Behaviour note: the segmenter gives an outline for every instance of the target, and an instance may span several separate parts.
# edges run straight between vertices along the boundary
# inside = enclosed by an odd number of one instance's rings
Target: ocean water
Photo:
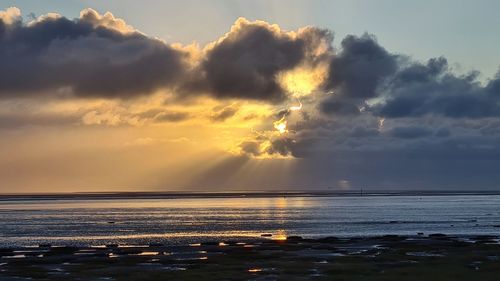
[[[447,195],[441,196],[390,196],[282,197],[254,198],[248,197],[226,198],[114,199],[5,200],[0,201],[0,246],[24,246],[48,243],[55,245],[102,245],[112,243],[140,245],[154,242],[171,244],[194,243],[204,241],[243,240],[258,238],[266,232],[278,239],[290,235],[299,235],[305,237],[344,236],[366,236],[390,234],[415,235],[419,232],[426,234],[437,233],[460,235],[470,235],[483,234],[500,235],[500,195]]]

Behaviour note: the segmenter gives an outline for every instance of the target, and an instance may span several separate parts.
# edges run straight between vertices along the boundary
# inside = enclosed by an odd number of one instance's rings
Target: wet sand
[[[217,241],[181,246],[172,246],[159,244],[143,245],[106,245],[94,247],[55,247],[48,245],[40,245],[35,247],[9,248],[0,249],[0,280],[312,280],[498,280],[500,273],[500,246],[498,236],[478,236],[456,237],[439,234],[426,236],[397,236],[393,235],[363,238],[342,238],[304,239],[292,236],[281,240],[273,240],[273,236],[265,235],[262,239],[249,241]]]

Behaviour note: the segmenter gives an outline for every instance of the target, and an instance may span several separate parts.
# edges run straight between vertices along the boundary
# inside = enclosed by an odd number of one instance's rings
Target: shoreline
[[[500,191],[429,191],[425,190],[419,191],[363,191],[359,190],[343,191],[331,191],[325,190],[307,191],[280,191],[276,192],[262,191],[255,191],[249,192],[245,191],[225,192],[179,192],[175,191],[169,192],[110,192],[88,193],[44,193],[26,194],[22,193],[18,194],[0,194],[0,202],[4,201],[49,200],[102,200],[125,199],[191,199],[214,198],[257,198],[296,197],[358,197],[362,196],[373,197],[385,196],[389,197],[408,196],[486,196],[490,195],[493,196],[500,195]]]
[[[456,236],[439,234],[409,236],[391,235],[347,238],[331,237],[308,239],[297,236],[291,236],[274,240],[270,237],[241,241],[210,241],[188,245],[168,245],[157,243],[146,245],[128,245],[110,244],[101,246],[85,247],[41,245],[33,247],[0,248],[0,280],[185,280],[218,280],[222,279],[239,280],[307,280],[311,279],[326,280],[333,278],[340,280],[470,280],[475,277],[484,280],[495,280],[500,272],[500,251],[499,236],[487,235]]]

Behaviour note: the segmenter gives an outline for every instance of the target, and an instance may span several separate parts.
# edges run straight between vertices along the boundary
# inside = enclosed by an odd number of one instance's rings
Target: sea
[[[282,239],[288,236],[301,236],[305,238],[334,237],[360,237],[392,234],[401,235],[426,235],[437,233],[452,235],[500,235],[500,195],[469,194],[439,195],[386,195],[382,194],[365,196],[355,195],[329,196],[299,195],[277,195],[255,196],[245,194],[234,196],[167,196],[159,198],[127,197],[67,197],[61,196],[53,198],[24,197],[1,197],[0,202],[0,247],[35,246],[42,244],[85,246],[95,246],[112,244],[135,245],[145,245],[153,243],[174,244],[188,244],[209,241],[238,241],[256,239]]]

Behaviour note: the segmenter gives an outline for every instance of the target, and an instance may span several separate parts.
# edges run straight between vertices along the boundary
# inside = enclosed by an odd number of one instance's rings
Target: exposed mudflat
[[[11,248],[0,249],[0,280],[312,280],[497,280],[500,275],[500,244],[497,236],[480,236],[456,237],[437,234],[426,236],[397,236],[393,235],[364,238],[343,238],[303,239],[299,237],[289,237],[285,240],[264,239],[249,241],[217,241],[181,246],[169,246],[160,244],[142,245],[105,245],[98,247],[53,247],[49,245],[41,245],[37,247]]]

